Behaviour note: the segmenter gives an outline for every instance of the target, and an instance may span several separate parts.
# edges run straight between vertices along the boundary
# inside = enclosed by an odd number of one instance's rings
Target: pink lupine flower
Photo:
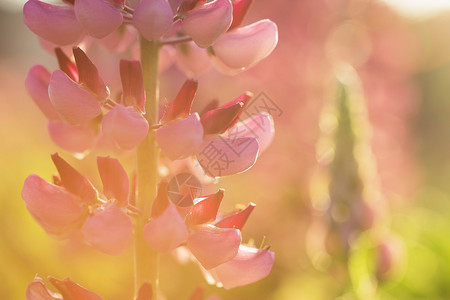
[[[103,298],[96,294],[90,291],[75,283],[68,278],[61,280],[56,279],[51,277],[48,278],[51,283],[56,287],[59,292],[60,293],[56,293],[47,288],[44,282],[40,277],[36,277],[28,286],[26,292],[26,300],[56,300],[60,299],[65,300],[103,300]]]
[[[118,255],[123,251],[132,235],[132,219],[126,214],[128,205],[129,191],[128,176],[118,160],[107,157],[98,157],[98,167],[103,185],[103,194],[108,200],[101,199],[98,192],[90,182],[57,154],[53,154],[52,159],[58,171],[57,185],[48,182],[36,175],[30,175],[25,181],[22,192],[22,196],[31,214],[47,233],[53,236],[61,238],[67,238],[75,231],[80,229],[85,241],[96,249],[111,255]]]
[[[119,9],[113,5],[109,0],[78,0],[74,2],[74,9],[76,17],[88,34],[96,38],[102,38],[113,32],[115,30],[123,23],[123,16]]]
[[[155,40],[159,38],[163,35],[169,30],[172,25],[173,16],[172,11],[168,2],[164,0],[142,0],[135,9],[133,16],[133,24],[139,31],[147,40]]]
[[[190,36],[197,45],[202,48],[206,48],[212,44],[223,34],[228,30],[232,22],[232,13],[233,7],[230,0],[214,0],[190,11],[184,16],[180,16],[182,19],[182,28],[185,33]]]
[[[109,90],[104,83],[95,66],[80,48],[73,48],[76,64],[71,61],[60,49],[56,49],[56,54],[61,68],[51,74],[42,66],[35,66],[30,69],[26,82],[26,88],[37,105],[50,121],[48,127],[51,138],[57,145],[81,157],[97,143],[99,134],[102,133],[113,148],[121,150],[130,150],[134,148],[144,139],[148,132],[149,126],[142,114],[145,108],[145,99],[142,70],[139,61],[123,60],[119,63],[123,89],[122,98],[116,103],[109,98]],[[102,116],[104,110],[108,110],[104,116]],[[102,132],[99,127],[101,121]]]
[[[163,152],[169,159],[174,160],[186,158],[195,154],[200,164],[209,177],[219,177],[239,173],[249,169],[256,161],[260,150],[259,139],[266,148],[272,139],[274,131],[271,117],[262,114],[255,116],[238,124],[239,118],[253,95],[248,92],[220,107],[215,104],[209,105],[199,118],[197,113],[189,114],[197,86],[192,80],[188,80],[184,85],[175,99],[169,106],[161,120],[163,124],[162,128],[157,129],[155,135],[158,144]],[[211,163],[210,158],[219,155],[219,159],[225,163],[227,167],[219,168],[216,163]],[[265,123],[259,125],[257,116]]]
[[[274,262],[275,254],[267,249],[259,249],[243,245],[240,245],[238,253],[233,259],[222,264],[209,271],[218,285],[222,286],[226,289],[229,289],[253,283],[266,277],[270,272]]]
[[[270,20],[266,19],[249,25],[241,27],[229,32],[217,40],[212,46],[214,58],[213,62],[215,62],[217,67],[224,69],[238,70],[247,69],[266,57],[273,51],[278,41],[278,32],[276,24]]]
[[[273,263],[273,253],[267,250],[260,250],[240,245],[242,239],[240,231],[255,205],[251,202],[246,209],[236,212],[217,220],[218,209],[225,191],[220,190],[215,194],[197,199],[190,207],[185,215],[186,210],[169,201],[167,193],[168,186],[167,181],[162,181],[159,186],[158,193],[153,206],[151,219],[144,228],[144,238],[152,247],[161,252],[169,252],[184,244],[204,268],[211,271],[216,280],[221,282],[228,288],[251,283],[263,278],[269,273]],[[234,276],[239,278],[234,281],[230,279],[232,271]],[[241,268],[245,275],[240,277]]]
[[[30,213],[33,217],[49,235],[59,238],[65,238],[72,232],[81,225],[83,217],[87,214],[86,205],[83,199],[69,192],[65,188],[50,183],[36,175],[32,174],[26,178],[22,191],[22,197]]]
[[[58,45],[66,45],[73,44],[80,40],[84,32],[83,27],[79,23],[72,8],[67,6],[53,5],[37,0],[30,0],[25,3],[23,9],[24,23],[32,32],[41,37]]]

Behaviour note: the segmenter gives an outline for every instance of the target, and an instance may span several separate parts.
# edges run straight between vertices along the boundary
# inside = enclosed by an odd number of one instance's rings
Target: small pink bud
[[[210,226],[201,227],[189,236],[187,242],[187,246],[204,268],[208,270],[226,262],[234,258],[238,251],[242,239],[240,231],[236,229],[224,228],[219,228],[209,225]]]
[[[122,59],[120,62],[120,72],[123,90],[122,101],[125,106],[136,106],[140,111],[145,112],[145,95],[143,79],[143,75],[141,65],[139,61],[131,60],[126,60]]]
[[[78,47],[73,48],[73,52],[78,72],[78,83],[86,87],[93,93],[97,96],[102,99],[106,99],[110,95],[109,90],[106,86],[103,80],[100,76],[97,68],[88,57],[84,51]]]
[[[82,227],[82,232],[85,240],[93,247],[107,254],[115,256],[120,254],[125,248],[128,242],[132,238],[133,223],[130,217],[115,203],[107,203],[98,208],[94,213],[87,218]]]
[[[158,217],[165,211],[169,204],[168,193],[168,181],[164,179],[163,180],[162,179],[158,185],[157,194],[157,195],[154,201],[153,202],[151,213],[151,218],[156,218]]]
[[[48,90],[50,99],[55,108],[65,121],[74,125],[81,124],[85,124],[93,119],[102,113],[100,103],[94,95],[80,86],[72,80],[61,70],[56,70],[51,77]]]
[[[185,219],[186,223],[190,225],[197,225],[205,223],[215,221],[219,207],[224,195],[224,189],[220,189],[216,194],[213,194],[202,200],[193,205],[190,210]]]
[[[165,253],[172,251],[185,241],[188,236],[187,228],[182,218],[176,209],[172,204],[169,204],[161,215],[149,221],[144,227],[143,235],[148,244],[157,251]]]
[[[80,173],[69,164],[65,160],[60,157],[58,153],[55,153],[51,155],[52,160],[56,167],[60,176],[61,181],[61,185],[68,191],[73,194],[78,196],[86,203],[94,203],[97,199],[97,192],[96,190],[87,178]]]
[[[125,170],[118,160],[108,157],[97,157],[97,162],[98,168],[103,185],[103,192],[109,200],[116,200],[119,206],[125,207],[128,205],[129,187],[129,183],[128,176]]]
[[[48,120],[59,120],[60,117],[50,100],[48,93],[48,87],[50,80],[51,74],[44,66],[40,65],[34,65],[29,71],[25,80],[25,86],[28,92],[33,100]]]
[[[234,69],[244,69],[252,66],[269,55],[274,49],[278,41],[278,32],[276,24],[270,20],[265,19],[244,27],[242,27],[228,33],[219,39],[213,46],[214,54],[217,59],[228,67]]]
[[[59,67],[62,71],[74,81],[79,83],[78,70],[76,64],[68,57],[60,47],[54,49],[55,54],[57,58]]]
[[[115,105],[104,117],[102,123],[102,131],[105,137],[118,149],[130,150],[135,148],[146,136],[148,132],[149,126],[145,118],[131,107],[128,108],[122,105]]]
[[[66,45],[73,44],[79,40],[83,33],[83,29],[75,16],[73,9],[65,6],[53,5],[36,0],[28,0],[23,7],[23,16],[25,25],[33,32],[39,36],[58,45]]]
[[[186,80],[176,97],[171,103],[167,109],[161,121],[164,122],[170,121],[180,117],[184,118],[188,116],[190,112],[193,100],[197,91],[198,83],[196,80],[190,79]]]
[[[202,142],[203,138],[203,128],[201,124],[200,119],[197,113],[194,113],[186,118],[162,127],[156,131],[155,136],[157,142],[162,151],[169,159],[174,160],[185,158],[192,154]]]
[[[201,115],[201,122],[204,129],[204,134],[220,134],[225,132],[237,119],[241,113],[245,104],[239,101],[238,103],[231,105],[227,107],[221,107],[207,112]]]
[[[167,32],[170,28],[172,24],[173,20],[173,14],[171,8],[169,4],[166,0],[143,0],[135,9],[133,16],[133,23],[140,33],[148,40],[155,40],[159,38]]]
[[[122,13],[107,0],[76,0],[74,4],[74,9],[76,17],[80,23],[81,23],[88,34],[96,38],[102,38],[113,32],[115,30],[122,24],[123,20]]]
[[[266,277],[270,272],[274,262],[275,254],[269,250],[250,247],[244,245],[240,245],[238,253],[233,259],[220,265],[212,270],[211,272],[217,281],[222,284],[225,289],[228,289],[253,283]]]
[[[53,142],[57,145],[63,149],[67,151],[78,155],[79,156],[84,156],[89,150],[93,148],[97,141],[98,134],[96,130],[90,124],[78,125],[71,125],[61,121],[50,121],[48,124],[48,128],[49,134]]]
[[[223,228],[235,228],[241,230],[245,224],[249,216],[255,207],[255,203],[250,203],[245,209],[241,210],[230,215],[224,217],[216,223],[214,224],[216,227]]]
[[[65,238],[72,232],[81,225],[85,211],[82,204],[82,200],[62,187],[50,183],[36,175],[32,174],[26,178],[22,191],[22,197],[29,211],[33,217],[42,227],[50,235],[61,238]]]
[[[212,44],[224,33],[228,30],[232,22],[232,3],[228,0],[215,0],[189,12],[187,16],[183,19],[182,28],[187,35],[191,36],[194,42],[201,48],[206,48]]]

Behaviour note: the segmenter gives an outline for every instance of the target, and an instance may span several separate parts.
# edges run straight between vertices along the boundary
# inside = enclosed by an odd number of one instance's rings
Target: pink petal
[[[79,78],[78,77],[78,70],[75,64],[64,52],[60,47],[54,49],[58,62],[59,68],[71,79],[76,82],[78,82]]]
[[[163,213],[159,216],[149,221],[144,227],[144,238],[150,246],[154,248],[157,251],[166,253],[172,251],[185,241],[188,235],[188,232],[184,221],[174,206],[169,204]]]
[[[45,284],[41,278],[37,277],[27,286],[26,293],[26,299],[29,300],[53,300],[62,299],[61,295],[58,294],[53,292],[46,287]]]
[[[201,146],[197,149],[196,153],[197,159],[206,174],[212,177],[219,177],[243,172],[250,168],[256,161],[259,151],[259,145],[256,139],[250,137],[238,138],[229,138],[219,137],[213,139],[205,140]]]
[[[94,213],[87,218],[82,227],[82,232],[85,239],[91,246],[107,254],[116,256],[122,252],[131,238],[133,229],[133,223],[131,219],[119,206],[114,203],[107,203],[98,208]]]
[[[223,63],[227,66],[234,69],[242,69],[250,67],[269,55],[275,47],[278,41],[278,31],[275,23],[267,19],[265,19],[244,27],[239,28],[234,31],[228,33],[218,40],[213,46],[215,56]]]
[[[80,39],[83,33],[83,29],[76,18],[72,7],[53,5],[36,0],[30,0],[25,3],[23,9],[24,23],[32,32],[45,39],[59,45],[66,45],[75,43]]]
[[[149,126],[145,118],[131,107],[127,108],[122,105],[115,105],[104,117],[102,123],[102,130],[105,137],[118,149],[130,150],[135,148],[146,136],[148,132]]]
[[[139,5],[135,9],[133,16],[133,23],[140,33],[148,40],[155,40],[159,38],[167,32],[170,28],[172,24],[173,20],[173,14],[170,6],[168,2],[164,0],[142,0]]]
[[[214,224],[216,227],[223,228],[235,228],[241,230],[245,224],[249,216],[255,207],[255,203],[250,203],[245,209],[241,210],[230,215],[226,216]]]
[[[67,151],[75,154],[81,157],[85,155],[88,151],[94,147],[97,141],[98,134],[94,127],[90,125],[71,125],[64,122],[56,121],[50,121],[48,124],[48,128],[49,134],[54,143],[63,149]]]
[[[232,259],[236,256],[241,242],[241,234],[239,230],[227,228],[219,228],[212,226],[206,226],[200,228],[190,235],[187,241],[187,246],[193,254],[205,269],[211,269]]]
[[[139,111],[145,112],[145,96],[143,78],[142,70],[141,66],[140,61],[130,60],[126,60],[122,59],[120,62],[120,72],[123,90],[123,94],[122,97],[124,106],[135,106],[141,110]]]
[[[192,11],[183,19],[182,26],[183,31],[188,35],[192,37],[193,41],[201,48],[206,48],[212,44],[224,33],[228,30],[232,22],[232,3],[228,0],[215,0],[204,5]]]
[[[79,81],[77,82],[81,85],[85,86],[93,93],[97,96],[102,99],[106,99],[110,93],[103,80],[100,76],[98,70],[82,49],[78,47],[73,48],[73,53],[75,58],[78,71]]]
[[[234,105],[238,103],[243,103],[243,105],[241,109],[236,115],[234,118],[229,124],[227,129],[230,128],[237,123],[240,117],[240,116],[247,106],[247,105],[253,97],[253,93],[252,93],[248,91],[244,93],[237,98],[229,102],[222,106],[223,107],[229,107]]]
[[[122,24],[123,20],[122,13],[107,0],[77,0],[74,4],[75,15],[79,22],[81,23],[88,34],[96,38],[102,38],[113,32],[115,30]]]
[[[156,131],[155,136],[157,142],[162,151],[169,159],[173,160],[185,158],[194,153],[195,149],[202,143],[203,135],[203,128],[201,124],[200,119],[197,113],[194,113],[186,118],[160,128]]]
[[[197,90],[198,84],[197,80],[189,79],[185,81],[185,82],[178,93],[175,99],[171,103],[167,109],[161,121],[164,122],[170,121],[180,117],[184,118],[188,116],[190,112],[193,100]]]
[[[78,197],[68,192],[62,187],[54,185],[44,180],[36,175],[32,174],[26,178],[22,191],[22,196],[29,211],[34,218],[48,234],[62,238],[66,237],[74,230],[81,225],[85,211],[82,205],[82,200]]]
[[[233,125],[241,113],[245,103],[240,102],[227,107],[222,107],[209,111],[201,115],[201,121],[205,134],[220,134],[226,131],[229,127]]]
[[[239,27],[241,24],[250,7],[253,2],[253,0],[235,0],[233,3],[233,21],[229,29],[229,31]]]
[[[25,80],[25,86],[28,92],[33,100],[48,120],[59,120],[60,117],[50,100],[48,93],[48,87],[50,80],[51,74],[44,66],[40,65],[34,65],[29,71]]]
[[[209,196],[205,199],[198,202],[193,206],[191,207],[190,211],[187,215],[185,220],[187,224],[192,225],[196,225],[214,221],[216,218],[219,207],[224,195],[224,190],[220,188],[217,193]]]
[[[275,258],[275,254],[269,250],[250,247],[244,245],[240,245],[238,254],[231,260],[211,270],[212,273],[218,282],[222,284],[225,289],[228,289],[253,283],[266,277],[270,272]]]
[[[118,160],[113,158],[105,157],[97,157],[97,162],[98,168],[103,185],[103,192],[108,199],[110,200],[114,199],[117,200],[118,205],[125,207],[128,205],[129,187],[129,183],[128,176],[125,170]]]
[[[233,127],[229,129],[224,133],[224,137],[230,138],[243,137],[252,137],[258,140],[260,147],[260,151],[264,151],[268,147],[272,141],[274,137],[275,132],[273,119],[271,115],[265,112],[259,114],[255,114],[248,118],[238,123]]]
[[[49,276],[49,281],[57,288],[63,297],[64,300],[104,300],[103,298],[96,294],[73,282],[68,278],[61,280],[56,279]]]
[[[79,86],[77,83],[72,80],[61,70],[56,70],[51,77],[48,90],[50,99],[55,108],[62,117],[69,123],[74,125],[87,123],[102,113],[101,107],[99,102],[95,96],[88,91]]]
[[[211,66],[211,61],[208,54],[206,50],[198,47],[195,43],[192,42],[188,43],[184,43],[177,46],[177,49],[175,59],[177,66],[189,77],[197,77],[201,74],[207,71]]]
[[[181,2],[178,7],[177,11],[177,15],[179,16],[183,16],[184,15],[188,12],[195,8],[205,4],[208,1],[204,0],[181,0]]]
[[[66,190],[75,195],[79,197],[86,203],[94,203],[97,199],[97,191],[92,185],[87,178],[82,175],[70,165],[56,153],[51,155],[52,160],[56,167],[60,176],[61,180],[61,184]]]
[[[153,296],[153,291],[151,283],[148,282],[144,282],[139,289],[137,298],[135,299],[138,300],[152,300]]]

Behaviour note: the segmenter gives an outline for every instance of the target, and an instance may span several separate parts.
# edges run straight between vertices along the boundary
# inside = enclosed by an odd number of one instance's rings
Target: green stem
[[[152,284],[154,295],[153,299],[157,299],[158,285],[159,261],[159,254],[146,243],[143,237],[143,228],[147,221],[149,216],[153,200],[155,199],[158,180],[157,168],[159,154],[154,134],[154,130],[150,129],[146,139],[137,147],[137,191],[136,206],[140,209],[141,213],[136,219],[135,230],[135,298],[137,297],[139,289],[144,282],[149,282]],[[148,41],[141,37],[140,42],[141,59],[146,97],[146,112],[145,116],[150,126],[156,124],[158,120],[158,92],[158,66],[160,45],[155,41]]]

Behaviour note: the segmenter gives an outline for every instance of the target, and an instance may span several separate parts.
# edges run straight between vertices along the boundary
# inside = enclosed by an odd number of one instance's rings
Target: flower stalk
[[[137,188],[136,207],[142,212],[135,220],[135,299],[138,295],[139,289],[144,282],[150,282],[153,287],[153,293],[157,294],[158,288],[159,254],[145,242],[142,234],[143,228],[146,223],[149,216],[153,200],[156,196],[156,190],[158,179],[157,169],[159,154],[153,130],[149,130],[147,137],[141,143],[137,149]],[[154,41],[149,41],[141,37],[140,42],[141,61],[142,65],[145,91],[146,97],[146,111],[145,118],[151,126],[158,122],[158,99],[159,95],[158,86],[158,65],[160,46],[158,42]]]

